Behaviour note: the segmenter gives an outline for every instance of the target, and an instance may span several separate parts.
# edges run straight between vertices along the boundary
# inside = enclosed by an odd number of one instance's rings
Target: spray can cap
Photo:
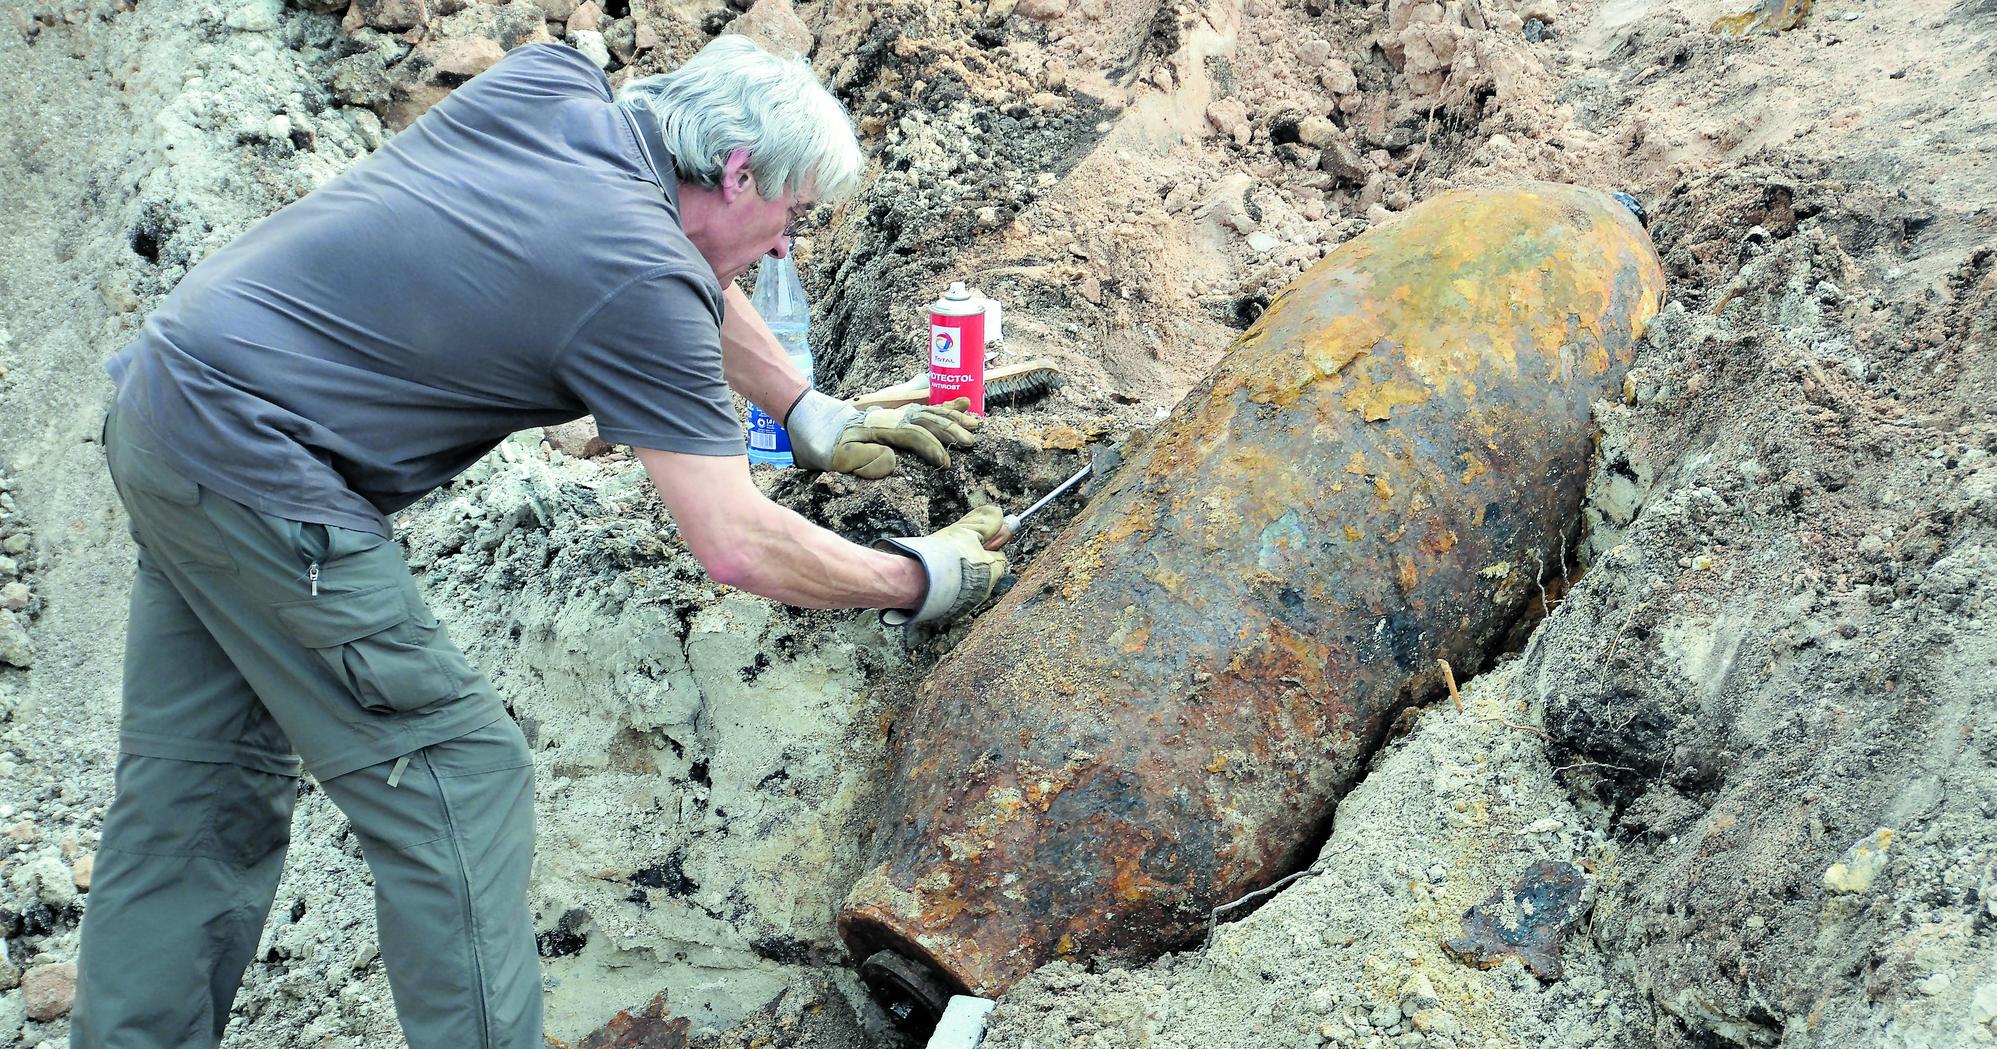
[[[967,300],[974,297],[974,293],[969,290],[963,281],[951,282],[943,298],[954,300]]]

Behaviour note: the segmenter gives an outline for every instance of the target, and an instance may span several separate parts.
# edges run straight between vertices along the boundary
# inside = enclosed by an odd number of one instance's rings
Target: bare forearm
[[[816,608],[911,608],[921,602],[927,583],[920,563],[906,556],[867,549],[816,526],[786,508],[771,503],[743,528],[724,581],[741,589],[792,606]]]
[[[774,335],[738,287],[731,285],[724,294],[724,320],[720,330],[723,353],[724,376],[731,388],[772,416],[781,419],[808,386],[805,376],[793,365]]]
[[[697,559],[714,580],[790,605],[821,608],[915,608],[927,594],[928,578],[918,560],[856,545],[765,498],[751,482],[745,458],[738,456],[704,456],[637,448],[636,452]]]

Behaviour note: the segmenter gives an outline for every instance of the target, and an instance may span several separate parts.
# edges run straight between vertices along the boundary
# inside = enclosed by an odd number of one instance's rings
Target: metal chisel
[[[996,536],[985,544],[985,549],[998,550],[1015,535],[1022,522],[1089,475],[1094,465],[1089,463],[1020,513],[1005,515],[1001,529]]]

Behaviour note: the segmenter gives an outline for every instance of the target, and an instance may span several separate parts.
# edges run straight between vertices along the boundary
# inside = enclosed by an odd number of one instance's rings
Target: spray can
[[[963,282],[953,282],[943,296],[929,306],[930,404],[938,404],[960,397],[969,397],[969,411],[980,416],[985,414],[984,374],[986,341],[986,314],[989,301],[968,289]]]

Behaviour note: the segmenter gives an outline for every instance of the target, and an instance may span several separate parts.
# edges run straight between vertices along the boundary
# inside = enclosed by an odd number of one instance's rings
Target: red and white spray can
[[[942,297],[930,304],[929,352],[930,404],[938,404],[962,397],[969,397],[969,411],[980,416],[985,415],[985,392],[984,388],[987,308],[991,302],[967,288],[963,282],[953,282]]]

